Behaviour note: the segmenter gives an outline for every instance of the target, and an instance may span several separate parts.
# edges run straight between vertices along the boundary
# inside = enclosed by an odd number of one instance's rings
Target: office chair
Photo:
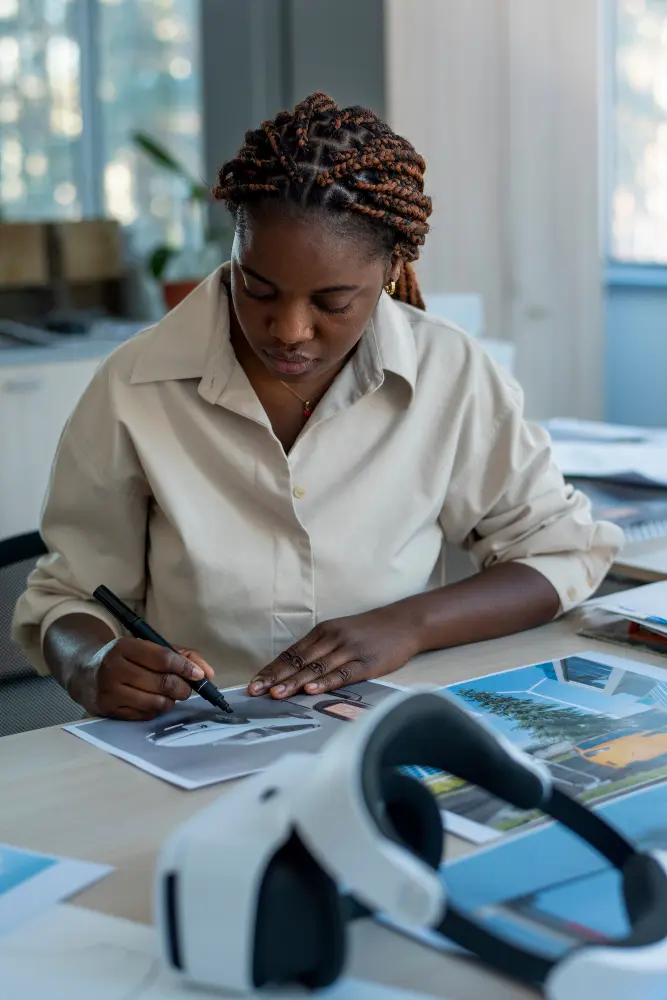
[[[75,721],[83,717],[84,710],[72,700],[54,679],[40,676],[11,637],[11,625],[15,604],[25,587],[27,578],[39,557],[47,551],[38,532],[32,532],[0,541],[0,737],[34,729]]]

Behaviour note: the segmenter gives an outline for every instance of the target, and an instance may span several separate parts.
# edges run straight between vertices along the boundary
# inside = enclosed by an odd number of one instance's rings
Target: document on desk
[[[593,808],[598,802],[614,800],[644,785],[667,781],[667,673],[663,668],[607,654],[585,651],[568,657],[517,668],[457,683],[440,690],[467,710],[483,718],[496,731],[508,738],[516,747],[543,762],[558,785]],[[537,828],[546,822],[542,812],[520,810],[445,772],[412,767],[407,770],[429,787],[439,803],[446,829],[475,843],[495,841],[506,833]]]
[[[250,697],[243,688],[227,689],[225,695],[237,717],[246,719],[243,724],[230,724],[221,712],[197,696],[177,705],[172,711],[150,722],[130,722],[104,719],[64,726],[67,731],[153,775],[185,789],[194,789],[243,776],[264,769],[283,753],[294,752],[317,753],[340,727],[349,725],[360,714],[371,709],[393,693],[396,685],[369,680],[320,696],[300,694],[280,701],[269,697]]]
[[[187,986],[166,968],[158,955],[155,931],[147,926],[67,905],[61,905],[0,940],[0,980],[3,998],[42,998],[51,1000],[196,1000],[229,995]],[[345,978],[330,988],[316,993],[321,1000],[429,1000],[425,995],[388,986],[368,980]],[[298,1000],[313,994],[294,990],[275,991],[264,990],[255,995],[262,1000]]]
[[[94,863],[40,854],[0,843],[0,934],[4,934],[23,923],[30,920],[41,911],[71,896],[104,877],[112,871],[111,867]]]
[[[573,418],[552,418],[542,422],[542,426],[548,431],[553,441],[585,442],[590,443],[667,443],[667,429],[617,424]]]
[[[621,443],[574,441],[566,440],[553,440],[552,451],[554,459],[563,474],[568,477],[595,478],[624,483],[646,485],[667,488],[667,440],[644,443]]]
[[[659,582],[617,593],[590,602],[592,606],[602,609],[621,616],[661,635],[667,635],[667,581]]]

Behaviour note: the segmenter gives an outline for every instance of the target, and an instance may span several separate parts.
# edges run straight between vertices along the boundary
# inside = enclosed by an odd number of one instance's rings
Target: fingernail
[[[260,681],[255,681],[250,684],[250,691],[253,693],[260,693],[264,688],[264,682]]]
[[[305,690],[311,693],[315,693],[321,689],[320,684],[312,682],[306,685]]]
[[[280,695],[286,692],[286,688],[284,684],[280,684],[272,689],[272,692],[277,695]]]
[[[191,674],[192,678],[196,680],[200,680],[205,677],[205,673],[203,669],[198,666],[193,666]]]

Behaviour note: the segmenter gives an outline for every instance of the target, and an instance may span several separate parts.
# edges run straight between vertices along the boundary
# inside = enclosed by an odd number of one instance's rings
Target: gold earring
[[[384,286],[384,290],[389,296],[393,296],[395,292],[396,288],[396,282],[397,281],[393,280]]]

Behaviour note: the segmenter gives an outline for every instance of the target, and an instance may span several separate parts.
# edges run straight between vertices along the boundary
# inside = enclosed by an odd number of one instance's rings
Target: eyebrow
[[[348,284],[339,284],[317,289],[312,292],[313,295],[319,295],[345,292],[358,291],[361,286]],[[277,287],[274,282],[263,276],[249,267],[244,265],[240,265],[243,272],[251,276],[265,284]]]

